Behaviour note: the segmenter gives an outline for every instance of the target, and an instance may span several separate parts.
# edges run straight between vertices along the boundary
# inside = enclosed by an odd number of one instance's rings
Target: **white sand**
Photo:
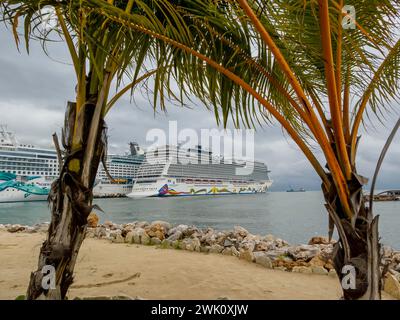
[[[82,297],[95,296],[126,295],[132,297],[138,296],[145,299],[215,299],[226,296],[230,299],[339,299],[341,292],[338,279],[323,275],[291,273],[277,270],[269,270],[255,264],[240,260],[235,257],[212,254],[197,253],[178,250],[160,249],[154,247],[123,244],[113,244],[106,240],[86,239],[79,254],[74,282],[68,295],[70,299],[76,296]],[[45,234],[32,234],[0,232],[0,299],[13,299],[17,296],[25,293],[31,271],[35,269],[40,246],[45,237]]]

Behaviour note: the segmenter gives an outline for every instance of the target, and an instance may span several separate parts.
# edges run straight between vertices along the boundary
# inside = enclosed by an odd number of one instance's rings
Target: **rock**
[[[300,266],[295,266],[294,268],[293,266],[292,272],[303,273],[311,273],[313,272],[311,268],[310,267]]]
[[[86,231],[85,239],[86,238],[95,238],[95,229],[91,228],[88,228]]]
[[[40,223],[42,224],[38,224],[34,225],[34,229],[38,232],[43,233],[43,232],[47,232],[49,227],[49,223]]]
[[[183,234],[182,231],[177,230],[167,238],[168,240],[173,241],[179,240],[183,238]]]
[[[247,261],[252,262],[255,260],[253,252],[251,250],[247,250],[242,248],[242,249],[239,250],[239,258]]]
[[[95,212],[91,212],[87,218],[87,223],[88,227],[95,228],[98,226],[99,218]]]
[[[228,255],[228,256],[232,255],[232,247],[225,247],[222,252],[223,255]]]
[[[25,227],[25,229],[21,232],[30,234],[34,233],[37,233],[36,229],[34,227],[28,226],[29,227]]]
[[[201,248],[200,240],[196,238],[191,238],[193,239],[187,239],[186,243],[186,247],[185,249],[189,251],[193,251],[200,252],[200,246]]]
[[[112,229],[113,225],[114,226],[112,222],[108,220],[104,222],[103,225],[105,227],[109,229]]]
[[[260,241],[255,244],[254,252],[255,251],[267,251],[272,250],[276,248],[274,242],[272,241]]]
[[[383,255],[383,257],[388,258],[392,256],[394,252],[392,248],[388,246],[383,246],[381,250]]]
[[[398,272],[400,272],[400,263],[398,264],[395,266],[394,265],[394,270]]]
[[[7,230],[8,232],[13,233],[20,232],[25,230],[25,227],[18,224],[17,224],[10,226]]]
[[[273,267],[272,260],[263,252],[254,252],[253,254],[256,263],[261,265],[269,269],[272,269]]]
[[[145,227],[145,230],[148,236],[151,237],[156,237],[160,240],[162,240],[166,237],[163,235],[167,232],[164,229],[163,225],[156,223],[154,223],[149,226]]]
[[[311,266],[312,272],[317,274],[326,275],[328,274],[328,271],[322,266]]]
[[[271,260],[275,260],[282,257],[286,256],[288,252],[286,248],[279,248],[274,250],[268,251],[267,250],[266,254]]]
[[[308,245],[312,245],[325,244],[325,245],[330,243],[328,239],[326,237],[316,236],[314,237],[313,237],[309,240]]]
[[[151,239],[147,234],[145,231],[141,236],[141,244],[144,245],[149,245],[151,240]]]
[[[112,242],[115,243],[124,243],[124,239],[121,234],[116,234],[116,237],[112,239]]]
[[[316,266],[324,267],[326,263],[325,260],[323,260],[320,256],[316,256],[309,261],[311,267]]]
[[[132,231],[128,232],[125,236],[125,242],[128,243],[134,243],[134,233],[135,232]]]
[[[167,239],[165,239],[161,242],[160,247],[160,248],[164,249],[168,249],[172,248],[172,241]]]
[[[230,247],[234,244],[233,243],[231,240],[227,239],[225,239],[223,245],[225,247]]]
[[[313,245],[302,245],[294,247],[289,247],[287,251],[290,256],[291,256],[296,260],[309,260],[316,256],[316,255],[320,253],[320,249],[317,247]]]
[[[179,231],[183,234],[184,230],[185,232],[189,227],[186,225],[181,224],[173,228],[169,229],[168,233],[166,234],[171,235],[177,232],[178,231]]]
[[[100,226],[96,228],[94,233],[97,238],[103,238],[107,237],[107,232],[105,227],[104,226]]]
[[[328,262],[325,263],[324,268],[328,270],[330,270],[334,269],[333,261],[329,259]]]
[[[274,270],[287,271],[287,268],[282,266],[277,266],[279,267],[273,267]]]
[[[147,238],[148,237],[144,229],[142,228],[137,228],[132,231],[133,235],[133,242],[131,243],[140,244],[142,243],[142,236],[146,234]]]
[[[336,273],[335,269],[330,269],[328,273],[328,275],[333,277],[337,277],[337,273]]]
[[[209,246],[201,246],[200,248],[200,252],[207,253],[209,253],[211,249],[211,247]]]
[[[239,252],[236,248],[237,247],[232,246],[231,249],[232,255],[238,257],[239,257],[240,253]]]
[[[387,273],[384,280],[384,291],[391,295],[392,296],[397,299],[400,299],[400,284],[397,280],[392,274],[388,273]]]
[[[221,245],[215,244],[211,246],[209,252],[212,253],[220,253],[222,252],[224,248]]]
[[[159,220],[155,221],[153,221],[150,226],[157,225],[161,225],[166,233],[168,233],[168,232],[171,228],[171,224],[167,222]]]
[[[161,240],[157,237],[152,237],[150,240],[150,244],[153,245],[159,245],[161,244]]]
[[[247,236],[250,233],[244,228],[239,226],[235,226],[234,229],[234,233],[237,237],[237,235],[243,238]]]
[[[0,230],[6,230],[6,226],[5,228],[4,224],[0,224]]]

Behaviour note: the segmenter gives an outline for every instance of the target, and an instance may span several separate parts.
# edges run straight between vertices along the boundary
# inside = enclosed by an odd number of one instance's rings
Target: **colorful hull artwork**
[[[210,189],[205,188],[197,189],[192,188],[188,191],[177,191],[165,184],[158,192],[158,194],[153,196],[184,196],[207,195],[212,195],[235,194],[241,194],[258,193],[262,193],[266,191],[261,189],[257,190],[251,187],[245,188],[246,187],[238,188],[233,188],[232,191],[227,188],[221,187],[223,188],[214,187],[208,188]]]
[[[46,200],[50,191],[49,184],[43,181],[43,178],[39,177],[26,177],[24,181],[18,181],[16,175],[8,173],[0,172],[0,203],[5,202],[12,202],[35,201]]]

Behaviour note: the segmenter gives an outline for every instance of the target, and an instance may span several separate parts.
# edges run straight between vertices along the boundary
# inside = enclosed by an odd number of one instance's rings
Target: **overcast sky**
[[[17,50],[10,31],[0,25],[0,73],[0,124],[6,124],[10,130],[15,131],[20,142],[45,147],[51,146],[51,134],[55,131],[59,132],[63,122],[65,106],[68,100],[74,101],[75,78],[64,44],[51,44],[50,49],[51,58],[47,57],[38,44],[31,44],[30,56],[22,49],[20,54]],[[117,153],[126,152],[128,141],[136,141],[142,145],[146,145],[146,133],[153,128],[167,129],[169,120],[178,120],[178,129],[191,128],[198,130],[208,128],[217,128],[214,116],[203,106],[193,106],[193,109],[184,109],[174,106],[169,107],[167,114],[161,112],[154,114],[152,107],[140,93],[134,96],[136,104],[131,104],[128,96],[122,99],[109,115],[107,120],[110,152]],[[310,190],[318,190],[320,185],[319,179],[301,152],[283,133],[278,125],[258,128],[255,137],[255,158],[267,163],[271,171],[271,176],[274,181],[273,190],[286,190],[289,186],[306,188]],[[386,128],[380,125],[376,130],[369,128],[368,133],[363,132],[358,159],[358,172],[368,177],[372,176],[380,150],[396,120],[396,115],[390,115]],[[392,145],[381,171],[378,183],[378,189],[400,188],[400,133]]]

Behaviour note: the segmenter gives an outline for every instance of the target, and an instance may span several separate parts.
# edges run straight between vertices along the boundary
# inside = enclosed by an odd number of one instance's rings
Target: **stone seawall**
[[[155,221],[150,223],[145,221],[137,221],[125,224],[118,224],[107,221],[99,226],[97,216],[91,215],[88,220],[88,227],[86,237],[90,238],[105,239],[115,243],[123,243],[147,245],[154,245],[164,249],[177,249],[198,252],[236,256],[241,259],[258,264],[266,268],[292,272],[315,274],[337,277],[332,260],[332,254],[335,241],[329,241],[324,237],[312,237],[308,244],[292,245],[284,240],[271,235],[254,235],[238,225],[232,230],[220,231],[209,228],[201,228],[181,224],[174,226],[164,221]],[[388,271],[385,276],[384,289],[393,296],[400,299],[400,253],[384,245],[382,249],[382,264],[388,266]],[[0,230],[5,230],[9,232],[18,232],[31,233],[47,231],[48,224],[40,224],[33,226],[9,225],[0,225]]]

